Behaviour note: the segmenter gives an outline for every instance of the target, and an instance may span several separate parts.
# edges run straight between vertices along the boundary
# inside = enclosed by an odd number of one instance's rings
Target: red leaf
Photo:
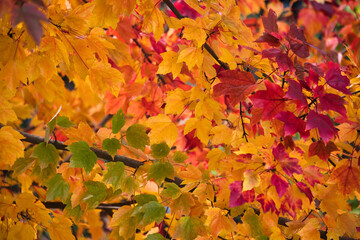
[[[256,199],[262,206],[262,208],[265,214],[267,212],[270,210],[272,211],[270,212],[275,212],[277,214],[279,213],[273,200],[272,199],[267,197],[263,194],[259,194],[256,198]]]
[[[268,48],[270,49],[266,49],[262,51],[262,58],[270,58],[279,56],[282,52],[279,48]]]
[[[294,72],[295,69],[292,61],[288,56],[288,55],[284,53],[280,53],[275,59],[279,67],[280,72],[291,71],[289,72]]]
[[[313,199],[313,197],[312,193],[310,189],[307,185],[302,182],[297,182],[296,184],[297,186],[300,190],[301,191],[309,198],[310,202],[311,203]]]
[[[286,193],[287,189],[289,186],[288,182],[284,178],[284,177],[274,174],[273,175],[271,178],[271,184],[275,186],[277,192],[280,198]]]
[[[40,20],[44,21],[48,21],[46,16],[43,12],[39,11],[37,6],[35,4],[31,3],[25,3],[20,7],[15,7],[12,12],[12,24],[14,28],[18,23],[23,22],[25,23],[26,28],[28,32],[34,40],[37,45],[40,45],[42,36],[43,34],[43,29]]]
[[[235,106],[237,104],[241,101],[244,101],[250,93],[251,93],[256,89],[255,80],[254,76],[250,72],[231,70],[221,71],[218,76],[221,82],[214,86],[214,96],[229,95],[231,105]]]
[[[350,81],[347,76],[345,76],[341,75],[341,71],[337,65],[332,62],[330,62],[329,65],[330,70],[327,72],[325,78],[328,84],[329,85],[335,89],[336,89],[346,94],[350,94],[350,92],[346,87],[350,85]]]
[[[278,113],[275,118],[283,122],[284,122],[284,128],[285,136],[293,135],[297,132],[299,132],[301,136],[301,137],[305,138],[309,137],[309,131],[305,131],[305,121],[296,117],[294,114],[288,111],[285,111]]]
[[[316,155],[321,159],[326,161],[330,157],[330,153],[333,151],[337,151],[338,149],[334,143],[332,142],[328,142],[325,147],[325,145],[323,141],[321,140],[311,144],[309,147],[309,151],[308,153],[309,157]]]
[[[253,202],[255,198],[255,194],[254,189],[246,191],[242,191],[243,181],[236,181],[229,185],[229,187],[231,192],[230,196],[229,207],[231,208],[233,207],[240,206],[246,202]]]
[[[280,164],[285,173],[289,176],[291,176],[295,173],[300,174],[302,173],[302,170],[298,163],[299,160],[295,158],[290,158],[288,154],[285,150],[285,147],[280,143],[277,147],[272,150],[272,152],[276,160],[280,162]]]
[[[307,44],[306,43],[306,38],[305,38],[303,30],[298,28],[297,27],[294,23],[290,26],[290,30],[287,35],[288,40],[290,44],[291,50],[298,56],[302,58],[307,58],[309,55],[309,48]]]
[[[262,114],[263,120],[269,120],[273,118],[276,114],[280,112],[285,108],[285,104],[284,93],[282,88],[276,84],[270,82],[270,81],[266,80],[265,83],[267,90],[262,90],[258,91],[253,95],[250,98],[254,105],[254,107],[263,109],[263,113]]]
[[[274,32],[276,33],[278,32],[277,17],[276,12],[271,9],[270,9],[267,17],[262,17],[262,21],[265,29],[265,32],[270,33]]]
[[[346,117],[346,110],[344,106],[344,105],[346,102],[344,99],[339,96],[335,94],[325,94],[319,98],[323,110],[332,110],[337,112]]]
[[[319,130],[320,137],[327,143],[328,142],[336,135],[337,135],[337,131],[329,117],[325,115],[316,113],[314,110],[311,110],[307,116],[306,129],[304,130],[308,130],[316,128]]]
[[[258,38],[255,42],[261,43],[263,42],[267,43],[271,46],[276,47],[280,46],[280,42],[278,38],[272,34],[264,32],[263,35]]]
[[[289,79],[288,81],[289,83],[289,87],[288,91],[285,96],[286,97],[291,99],[296,100],[298,101],[299,105],[303,106],[307,106],[307,101],[305,95],[303,94],[301,85],[297,82]]]

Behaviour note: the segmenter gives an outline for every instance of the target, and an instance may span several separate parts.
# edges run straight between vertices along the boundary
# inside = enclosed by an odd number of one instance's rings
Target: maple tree
[[[360,235],[359,207],[360,191],[360,94],[360,5],[358,1],[280,1],[218,0],[214,1],[182,0],[173,1],[167,0],[1,0],[0,5],[0,147],[0,239],[157,239],[358,239]]]

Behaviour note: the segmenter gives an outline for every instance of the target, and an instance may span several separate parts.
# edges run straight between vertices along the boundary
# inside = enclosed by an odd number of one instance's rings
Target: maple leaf
[[[46,168],[50,165],[52,164],[56,165],[57,164],[59,159],[59,155],[54,145],[43,142],[39,144],[34,148],[33,155],[37,157],[39,161],[40,168],[42,169]]]
[[[57,197],[60,197],[61,200],[64,201],[69,193],[70,187],[69,183],[65,182],[61,174],[57,174],[45,183],[48,190],[46,194],[46,199],[47,201],[56,200]]]
[[[212,127],[212,123],[208,120],[204,118],[200,119],[195,118],[191,118],[186,122],[184,130],[184,135],[188,134],[189,133],[193,130],[196,129],[195,136],[204,144],[208,144],[209,140],[209,134]]]
[[[284,122],[284,130],[285,136],[291,136],[295,134],[297,132],[299,132],[301,137],[305,138],[309,137],[309,131],[305,131],[305,121],[296,117],[294,114],[288,111],[282,111],[275,116],[275,118],[283,122]]]
[[[320,102],[323,109],[326,110],[332,110],[337,112],[346,117],[346,110],[344,105],[346,102],[343,98],[335,94],[328,94],[328,93],[319,97]]]
[[[103,182],[113,185],[114,189],[118,189],[120,186],[124,181],[126,175],[125,174],[125,165],[121,162],[108,162],[110,163],[106,163],[106,171],[104,174]]]
[[[266,80],[265,83],[267,90],[262,90],[258,91],[250,97],[251,100],[256,108],[262,108],[263,110],[262,115],[262,119],[265,120],[269,120],[273,118],[274,117],[285,108],[285,104],[284,93],[282,88],[276,84],[270,82],[270,81]]]
[[[165,178],[172,178],[174,174],[174,169],[171,163],[167,162],[163,163],[159,161],[155,161],[151,166],[148,173],[148,178],[150,179],[154,179],[156,183],[160,184],[159,185],[163,182]]]
[[[70,167],[77,167],[84,168],[84,169],[88,175],[89,174],[93,168],[97,161],[97,157],[96,154],[92,151],[87,143],[83,141],[79,141],[79,142],[72,143],[68,148],[73,154],[71,157],[70,162]]]
[[[254,171],[255,170],[249,169],[245,171],[244,174],[243,191],[247,191],[253,189],[254,187],[258,187],[260,184],[260,178],[259,174]]]
[[[323,140],[319,140],[319,141],[312,143],[309,147],[309,151],[308,153],[309,157],[316,155],[321,159],[327,161],[332,151],[337,151],[338,149],[335,144],[331,141],[326,144],[326,147]]]
[[[3,163],[12,165],[18,157],[24,157],[24,146],[22,142],[20,140],[24,138],[21,134],[10,127],[9,126],[5,126],[0,129],[0,143],[3,148],[2,149],[0,153],[0,158]]]
[[[62,215],[59,214],[55,214],[54,218],[52,218],[50,225],[47,229],[49,233],[50,238],[54,240],[74,240],[75,238],[72,233],[71,228],[72,224],[71,220]]]
[[[297,82],[289,79],[288,81],[289,83],[289,87],[288,91],[285,96],[286,97],[295,100],[299,103],[299,105],[303,107],[307,106],[307,101],[305,95],[303,94],[301,85]]]
[[[261,37],[256,40],[256,42],[265,42],[269,44],[271,46],[276,46],[276,47],[280,45],[280,41],[282,38],[280,34],[278,34],[277,16],[275,12],[271,9],[270,9],[267,17],[262,17],[262,21],[264,26],[265,31]]]
[[[8,239],[20,239],[29,240],[36,239],[36,232],[30,224],[21,222],[22,221],[19,221],[15,223],[15,226],[12,226],[9,230],[7,235],[3,235],[6,236],[7,236]]]
[[[324,180],[324,176],[319,172],[320,170],[320,168],[316,166],[311,165],[303,168],[303,172],[305,180],[313,187],[315,186],[315,183],[322,183]]]
[[[248,202],[253,202],[255,198],[255,193],[254,189],[249,190],[247,191],[243,191],[243,181],[236,181],[232,183],[229,186],[231,192],[229,202],[229,206],[230,208],[238,206],[240,206],[245,203]]]
[[[234,70],[227,70],[219,73],[218,78],[220,79],[221,83],[214,85],[214,96],[216,97],[222,95],[228,95],[230,98],[230,103],[234,106],[240,102],[245,100],[249,94],[250,94],[256,89],[255,80],[254,76],[249,72]]]
[[[125,119],[124,114],[121,108],[113,117],[112,120],[112,133],[116,134],[116,133],[120,132],[121,128],[125,125]]]
[[[306,39],[304,35],[304,31],[302,29],[296,28],[298,27],[294,24],[291,24],[290,29],[287,35],[288,40],[290,44],[291,50],[298,56],[302,58],[307,58],[309,55],[309,47],[308,47]]]
[[[351,194],[355,191],[360,191],[360,170],[358,167],[345,164],[341,166],[337,166],[333,172],[331,174],[329,180],[331,182],[337,182],[338,188],[341,193],[345,195],[347,194]]]
[[[285,173],[289,176],[291,176],[295,173],[300,174],[302,173],[302,170],[298,163],[299,160],[295,158],[290,158],[288,154],[285,150],[285,147],[280,143],[277,147],[272,150],[272,152],[276,160],[280,162],[280,164]]]
[[[39,11],[38,7],[34,4],[32,3],[25,3],[20,6],[20,7],[16,5],[17,6],[13,8],[12,13],[12,24],[14,28],[15,28],[18,23],[23,22],[25,23],[26,28],[28,32],[34,40],[37,45],[39,46],[41,42],[41,40],[43,33],[43,29],[40,20],[43,21],[47,22],[47,18],[45,14],[43,12]]]
[[[305,193],[305,194],[309,199],[310,203],[312,202],[313,198],[313,197],[312,193],[310,189],[305,183],[301,182],[297,182],[296,184],[298,188],[299,188],[301,192]]]
[[[147,120],[147,126],[151,128],[151,130],[149,134],[151,144],[157,144],[162,142],[166,142],[170,148],[173,144],[174,144],[178,136],[178,131],[176,126],[169,117],[163,114],[159,114],[159,115],[152,117]]]
[[[334,64],[333,62],[329,62],[329,70],[326,72],[325,79],[329,85],[330,86],[346,94],[350,94],[350,92],[346,87],[350,85],[350,81],[347,76],[343,76],[341,73],[341,71],[338,65]]]
[[[262,208],[265,214],[267,212],[270,210],[272,211],[270,212],[278,212],[277,208],[276,210],[275,202],[270,198],[266,195],[262,193],[258,195],[257,194],[256,201],[258,201],[262,206]]]
[[[307,118],[306,125],[306,129],[304,130],[308,130],[316,128],[318,129],[320,136],[324,141],[326,143],[330,141],[336,134],[337,136],[337,131],[329,117],[325,115],[316,113],[314,110],[311,110],[308,115]]]
[[[286,193],[289,186],[288,182],[284,179],[285,178],[276,174],[273,174],[271,178],[271,184],[275,186],[277,192],[280,198]]]
[[[180,62],[179,64],[178,60],[179,54],[173,51],[168,51],[161,54],[163,60],[160,64],[158,69],[157,74],[163,74],[172,73],[174,79],[180,74],[183,64],[183,62]]]
[[[184,216],[179,219],[179,220],[176,226],[175,227],[174,234],[173,238],[179,238],[185,240],[192,240],[201,235],[204,235],[206,231],[202,221],[198,218],[189,216]]]
[[[128,128],[126,132],[126,138],[130,146],[140,149],[144,151],[145,150],[145,146],[149,144],[149,138],[146,132],[146,127],[142,125],[138,124],[134,124]]]

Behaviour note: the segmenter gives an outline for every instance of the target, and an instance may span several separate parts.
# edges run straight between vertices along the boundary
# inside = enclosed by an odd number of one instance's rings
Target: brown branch
[[[105,126],[108,121],[112,119],[113,115],[111,114],[107,114],[97,125],[96,127],[98,131],[99,127],[100,128]]]
[[[220,66],[226,70],[229,70],[229,66],[225,63],[221,61],[212,48],[206,43],[205,42],[204,47],[209,53],[220,65]],[[171,1],[172,0],[163,0],[163,1],[170,9],[175,15],[178,19],[181,19],[186,17],[182,15],[173,4]]]
[[[115,155],[114,158],[109,154],[107,152],[97,148],[93,147],[89,148],[96,154],[98,158],[100,158],[109,162],[123,162],[126,166],[137,169],[139,167],[143,165],[145,163],[125,156],[119,155]],[[34,144],[38,144],[43,142],[45,141],[43,137],[38,136],[17,130],[17,131],[25,137],[22,141],[27,142]],[[51,140],[48,142],[55,146],[56,149],[61,150],[68,151],[67,145],[62,142],[54,141],[55,140]],[[173,182],[180,186],[183,180],[177,177],[176,176],[174,180],[166,178],[165,180],[169,182]],[[4,127],[4,125],[0,124],[0,128]]]

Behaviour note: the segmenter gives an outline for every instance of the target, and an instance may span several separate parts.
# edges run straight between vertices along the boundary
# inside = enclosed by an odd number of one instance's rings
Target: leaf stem
[[[244,122],[243,119],[242,103],[240,101],[240,114],[241,122],[243,130],[243,138],[245,138],[246,142],[248,142],[247,135],[245,128]]]

